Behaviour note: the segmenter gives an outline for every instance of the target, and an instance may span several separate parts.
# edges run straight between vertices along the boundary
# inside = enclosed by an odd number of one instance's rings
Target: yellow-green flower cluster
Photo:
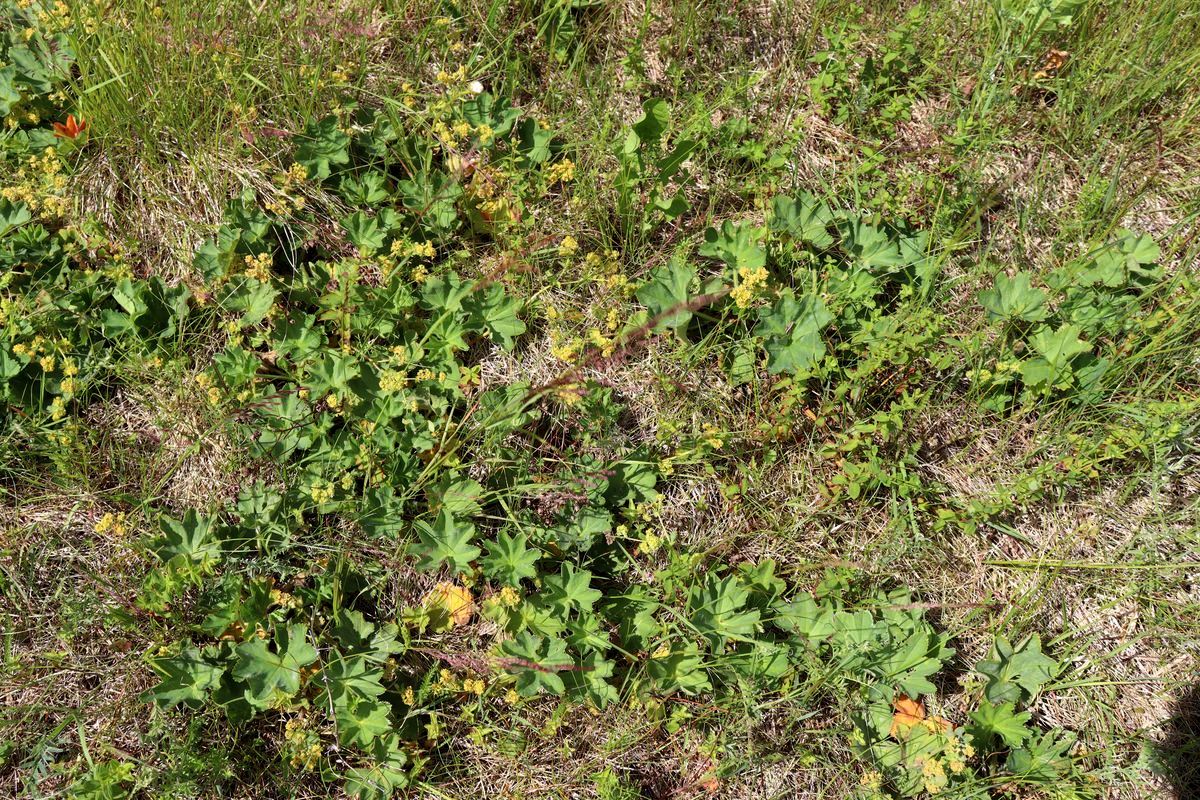
[[[564,338],[560,331],[552,330],[550,334],[550,351],[553,356],[561,361],[568,363],[573,362],[583,348],[583,341],[577,338]]]
[[[38,34],[49,35],[67,30],[72,22],[69,5],[63,0],[16,0],[16,8],[22,12],[27,26],[22,31],[22,36],[27,42]]]
[[[271,270],[273,259],[270,252],[264,252],[254,256],[246,255],[243,260],[244,272],[246,276],[262,283],[269,282],[271,277]]]
[[[558,385],[553,391],[553,397],[565,406],[569,407],[577,405],[583,399],[583,389],[580,383],[574,382]]]
[[[914,761],[920,767],[925,791],[932,795],[939,794],[948,783],[948,779],[943,765],[940,759],[933,757],[919,757]]]
[[[415,242],[404,239],[397,239],[390,245],[390,252],[393,257],[402,258],[421,257],[419,258],[433,259],[436,255],[436,249],[432,243],[428,241],[422,242]]]
[[[651,555],[658,550],[662,542],[662,538],[650,530],[643,536],[639,550],[643,555]]]
[[[970,377],[974,382],[1002,384],[1020,375],[1021,361],[998,361],[991,369],[981,368],[968,372]]]
[[[703,435],[702,444],[715,450],[723,447],[724,442],[720,435],[720,431],[716,426],[706,422],[703,426]]]
[[[394,393],[402,390],[407,386],[408,378],[405,372],[398,370],[387,370],[380,374],[379,381],[379,387],[382,392],[389,393]]]
[[[285,723],[285,752],[290,754],[290,763],[293,769],[312,771],[317,768],[322,752],[319,737],[316,733],[302,718],[294,717]]]
[[[560,258],[566,259],[570,259],[578,252],[579,246],[578,242],[572,235],[568,234],[561,241],[558,248],[558,254]]]
[[[56,421],[64,418],[66,414],[66,403],[82,392],[83,383],[78,377],[79,367],[75,359],[65,354],[72,344],[63,337],[53,342],[40,334],[35,336],[27,342],[16,342],[11,345],[11,353],[26,363],[36,363],[47,376],[52,376],[57,371],[61,371],[62,376],[56,391],[59,396],[54,397],[49,407],[52,419]]]
[[[552,164],[546,171],[546,179],[548,184],[553,184],[559,182],[565,183],[574,180],[575,174],[575,165],[572,160],[565,158]]]
[[[69,208],[69,202],[64,193],[68,181],[62,170],[63,165],[55,148],[51,147],[31,155],[8,179],[12,182],[0,189],[0,197],[14,204],[22,203],[36,216],[52,219],[65,217]]]
[[[944,750],[944,755],[946,759],[946,765],[952,774],[958,774],[964,771],[966,767],[966,760],[974,756],[975,751],[972,745],[964,743],[960,737],[951,735]]]
[[[196,383],[204,393],[209,404],[214,407],[220,404],[222,397],[221,392],[214,382],[212,376],[202,371],[196,375],[194,379]]]
[[[300,188],[307,182],[307,169],[303,164],[295,163],[288,169],[275,175],[272,182],[278,189],[277,194],[271,199],[264,203],[265,209],[270,212],[279,216],[287,216],[292,213],[301,211],[306,205],[306,198],[300,193]]]
[[[309,488],[309,494],[313,501],[318,505],[324,505],[333,501],[335,494],[335,487],[330,481],[318,479]]]
[[[107,512],[101,518],[93,527],[94,532],[101,535],[108,535],[114,538],[119,538],[123,537],[127,534],[126,519],[126,513],[117,513]]]
[[[589,252],[584,259],[585,272],[599,285],[607,289],[631,294],[636,288],[623,272],[619,257],[616,251],[610,249],[602,253],[597,251]]]
[[[519,199],[512,187],[515,177],[501,170],[476,166],[466,187],[466,193],[469,199],[476,204],[481,216],[488,222],[503,222],[521,217]]]
[[[738,270],[739,282],[731,291],[730,295],[739,309],[746,309],[760,293],[767,287],[768,273],[765,267],[760,267],[753,269],[744,266]]]

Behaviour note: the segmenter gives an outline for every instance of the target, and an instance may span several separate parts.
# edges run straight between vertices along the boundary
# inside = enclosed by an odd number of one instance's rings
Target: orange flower
[[[53,123],[53,127],[56,137],[74,139],[87,129],[87,122],[81,117],[77,120],[73,114],[69,114],[66,123]]]

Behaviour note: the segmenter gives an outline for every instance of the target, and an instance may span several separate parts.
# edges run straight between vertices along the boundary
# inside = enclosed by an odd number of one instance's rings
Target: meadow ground
[[[895,798],[1200,798],[1200,240],[1200,13],[1190,0],[960,0],[946,3],[746,2],[299,0],[0,0],[0,796],[27,798]]]

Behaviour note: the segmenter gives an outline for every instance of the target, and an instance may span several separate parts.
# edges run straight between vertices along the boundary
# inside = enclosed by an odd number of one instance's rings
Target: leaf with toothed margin
[[[794,198],[779,196],[773,199],[770,226],[771,231],[787,233],[795,240],[809,244],[819,249],[824,249],[833,245],[834,239],[828,230],[833,221],[833,214],[826,203],[807,192],[803,192]]]
[[[246,699],[258,707],[268,707],[279,696],[290,698],[299,691],[301,682],[301,670],[318,659],[318,651],[307,641],[308,629],[299,623],[285,627],[278,633],[272,649],[267,640],[255,637],[236,646],[237,663],[233,671],[233,676],[247,684]]]
[[[418,556],[417,568],[423,570],[432,570],[440,568],[444,564],[449,564],[456,573],[467,572],[471,562],[480,555],[481,550],[470,542],[475,537],[475,527],[471,523],[457,520],[444,508],[432,523],[427,521],[418,521],[414,526],[419,538],[419,543],[413,545],[413,550]]]
[[[209,660],[209,647],[203,651],[188,642],[177,656],[153,659],[150,664],[163,680],[144,695],[144,699],[151,700],[160,706],[169,707],[182,703],[192,707],[198,706],[220,682],[225,667]]]

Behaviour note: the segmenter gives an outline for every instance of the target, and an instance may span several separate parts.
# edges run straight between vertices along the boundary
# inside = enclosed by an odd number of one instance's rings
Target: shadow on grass
[[[1165,722],[1165,737],[1154,747],[1158,771],[1171,785],[1176,800],[1197,800],[1200,796],[1200,683],[1188,688],[1176,702],[1172,717]]]

